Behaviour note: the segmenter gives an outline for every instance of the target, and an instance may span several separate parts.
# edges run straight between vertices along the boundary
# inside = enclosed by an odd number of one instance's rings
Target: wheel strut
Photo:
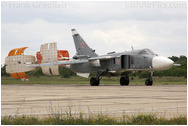
[[[145,80],[145,85],[148,86],[152,86],[153,85],[152,74],[150,71],[149,76],[150,77]]]
[[[104,73],[101,71],[100,70],[97,74],[96,78],[92,77],[90,80],[90,85],[93,86],[99,86],[100,82],[100,76]]]
[[[129,84],[129,79],[128,75],[125,75],[125,77],[121,77],[120,80],[120,85],[123,86],[128,86]]]

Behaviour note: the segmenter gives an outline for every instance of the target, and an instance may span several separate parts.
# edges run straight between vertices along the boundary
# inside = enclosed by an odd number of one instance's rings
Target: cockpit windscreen
[[[157,55],[149,49],[144,49],[140,51],[139,50],[138,54],[145,55]]]

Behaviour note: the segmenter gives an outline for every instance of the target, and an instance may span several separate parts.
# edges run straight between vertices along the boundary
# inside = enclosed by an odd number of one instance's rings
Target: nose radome
[[[166,70],[173,66],[174,62],[170,59],[165,57],[159,56],[157,56],[153,58],[152,63],[153,69],[158,70]]]

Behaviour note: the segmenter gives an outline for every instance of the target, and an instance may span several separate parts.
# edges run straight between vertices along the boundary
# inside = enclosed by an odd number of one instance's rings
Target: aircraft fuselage
[[[127,52],[118,53],[114,53],[106,55],[100,56],[101,57],[115,57],[113,58],[100,60],[97,67],[90,62],[87,58],[78,60],[85,60],[89,62],[87,62],[82,64],[78,64],[70,65],[70,67],[73,71],[81,73],[95,73],[99,71],[103,71],[115,73],[114,72],[138,71],[147,71],[164,70],[169,68],[173,65],[173,61],[165,57],[162,57],[155,54],[148,49],[140,49],[142,50],[125,51]]]

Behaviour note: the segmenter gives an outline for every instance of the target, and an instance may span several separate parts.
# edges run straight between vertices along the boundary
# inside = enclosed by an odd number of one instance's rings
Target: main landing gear
[[[93,86],[99,86],[100,82],[100,80],[96,78],[92,77],[90,80],[90,85]]]
[[[99,86],[100,82],[100,76],[104,73],[99,71],[97,74],[96,78],[92,77],[90,80],[90,85],[93,86]]]
[[[120,80],[120,85],[123,86],[128,86],[129,84],[129,78],[127,74],[125,77],[121,77]]]
[[[92,77],[90,80],[90,85],[93,86],[99,86],[100,82],[100,76],[102,76],[104,72],[98,71],[100,72],[98,72],[96,77]],[[123,86],[128,86],[129,84],[129,78],[127,74],[126,74],[120,78],[120,85]],[[148,86],[152,86],[153,84],[152,75],[152,71],[151,73],[150,71],[149,76],[145,81],[145,85]]]
[[[145,85],[148,86],[152,86],[153,85],[152,74],[150,71],[149,76],[150,77],[145,80]]]
[[[129,84],[129,78],[127,74],[126,75],[120,78],[120,85],[123,86],[128,86]],[[148,86],[152,86],[153,84],[152,75],[152,71],[151,73],[150,71],[149,76],[145,81],[145,85]]]

